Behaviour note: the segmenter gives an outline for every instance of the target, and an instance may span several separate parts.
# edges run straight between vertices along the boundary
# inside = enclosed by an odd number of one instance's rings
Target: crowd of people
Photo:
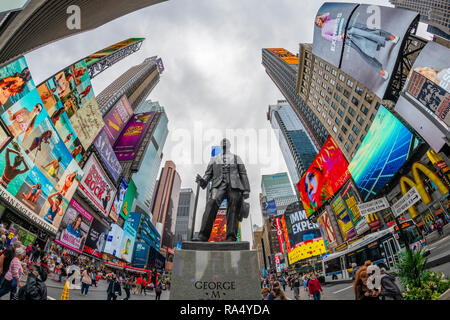
[[[170,280],[163,277],[157,281],[150,282],[146,275],[134,275],[124,272],[112,272],[103,267],[96,266],[81,256],[76,257],[65,254],[61,249],[49,249],[45,250],[37,243],[25,247],[17,237],[9,238],[7,229],[0,223],[0,298],[9,293],[11,300],[47,300],[47,290],[46,279],[52,276],[54,281],[61,283],[68,281],[70,289],[79,289],[81,295],[87,296],[91,286],[97,287],[100,280],[105,280],[107,285],[106,294],[107,300],[115,300],[122,295],[122,288],[125,293],[124,300],[129,300],[132,295],[147,295],[147,289],[154,290],[156,300],[160,300],[162,291],[170,288]],[[26,283],[22,283],[22,279],[26,279]]]
[[[402,300],[402,294],[400,289],[395,282],[395,276],[386,272],[386,268],[380,268],[368,260],[362,266],[358,266],[353,262],[351,272],[353,283],[353,289],[355,300]],[[287,276],[268,275],[265,279],[261,280],[261,296],[262,300],[289,300],[285,295],[286,287],[288,285],[293,292],[294,300],[300,300],[302,287],[306,297],[312,300],[322,300],[324,292],[322,285],[318,278],[318,275],[314,272],[298,274],[297,273]],[[370,285],[368,281],[376,282],[374,276],[378,277],[379,283]]]
[[[285,295],[286,287],[289,284],[290,290],[294,292],[294,298],[299,301],[300,297],[300,288],[303,287],[305,292],[311,300],[320,300],[323,293],[323,289],[321,284],[317,277],[316,273],[313,272],[309,273],[297,274],[290,275],[287,277],[283,276],[277,277],[274,275],[267,276],[264,280],[261,281],[261,294],[263,300],[289,300]]]

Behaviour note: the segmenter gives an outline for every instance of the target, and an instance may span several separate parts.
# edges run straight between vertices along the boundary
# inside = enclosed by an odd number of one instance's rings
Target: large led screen
[[[331,197],[350,177],[348,169],[348,164],[342,152],[336,144],[331,136],[330,136],[325,143],[319,153],[303,176],[297,184],[300,196],[308,217],[321,207],[325,201]]]
[[[391,180],[391,179],[404,163],[415,146],[415,140],[412,134],[395,116],[382,106],[380,106],[377,115],[357,152],[354,157],[349,166],[349,170],[360,191],[364,203],[374,197],[382,187]]]

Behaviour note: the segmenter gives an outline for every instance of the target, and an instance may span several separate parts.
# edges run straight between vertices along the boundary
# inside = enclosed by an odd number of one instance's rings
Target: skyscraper
[[[264,201],[270,201],[274,200],[277,208],[277,215],[283,214],[286,208],[289,204],[293,202],[298,201],[297,197],[292,190],[292,187],[287,173],[285,172],[269,175],[262,175],[261,185],[262,195]]]
[[[157,229],[161,236],[161,252],[164,256],[167,251],[167,248],[172,248],[175,229],[176,213],[178,206],[181,183],[181,180],[176,168],[175,162],[170,161],[166,161],[165,165],[161,172],[158,185],[154,196],[155,198],[153,206],[151,209],[153,216],[152,223]]]
[[[287,166],[291,180],[294,185],[294,190],[298,191],[295,186],[305,172],[311,164],[318,153],[309,137],[306,133],[303,125],[294,110],[286,101],[281,100],[275,105],[269,105],[268,119],[271,123],[273,129],[278,131],[276,132],[281,150]]]
[[[190,240],[190,235],[192,228],[193,216],[195,197],[194,191],[190,188],[180,189],[180,196],[178,206],[176,222],[175,233],[175,242],[179,242],[183,241]]]
[[[265,68],[266,72],[279,89],[285,98],[292,107],[305,128],[315,147],[318,149],[324,144],[328,136],[328,132],[314,113],[310,109],[302,98],[298,94],[296,90],[296,84],[298,65],[298,58],[287,50],[280,48],[273,48],[269,49],[265,48],[262,51],[262,64]]]
[[[312,44],[300,44],[299,56],[300,66],[297,78],[297,87],[298,93],[302,100],[306,102],[307,108],[312,111],[321,122],[326,131],[331,134],[346,158],[350,162],[367,133],[380,105],[388,107],[393,106],[393,102],[388,100],[382,100],[356,80],[324,60],[312,54]]]
[[[57,40],[96,28],[112,20],[132,12],[166,0],[88,0],[31,0],[23,10],[8,13],[8,15],[1,20],[0,37],[0,62],[4,62],[12,58],[43,46]],[[80,21],[80,25],[69,28],[77,19],[77,14]]]
[[[159,81],[160,77],[157,65],[156,60],[151,58],[147,58],[141,64],[134,66],[129,69],[115,80],[96,97],[99,105],[100,110],[103,116],[109,111],[120,98],[124,95],[127,97],[132,109],[135,110],[145,101],[150,93]]]
[[[388,0],[397,8],[402,8],[412,10],[420,13],[420,21],[429,25],[427,31],[443,38],[450,41],[450,23],[449,19],[450,13],[450,5],[448,0]]]
[[[168,133],[168,120],[164,108],[160,106],[158,102],[145,101],[137,111],[142,112],[155,112],[160,113],[159,117],[155,119],[156,123],[153,131],[149,133],[149,140],[148,145],[142,160],[143,165],[140,166],[139,172],[133,173],[132,178],[136,185],[138,191],[137,195],[137,199],[145,205],[147,211],[150,211],[151,202],[155,186],[158,172],[160,167],[163,155],[163,149]]]

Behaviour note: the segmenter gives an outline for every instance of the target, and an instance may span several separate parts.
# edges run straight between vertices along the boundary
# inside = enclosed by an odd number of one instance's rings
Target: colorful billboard
[[[74,200],[72,200],[69,207],[66,212],[60,226],[55,242],[60,244],[80,254],[85,241],[88,234],[89,229],[93,219],[92,215],[87,212],[79,203]]]
[[[398,61],[398,57],[406,34],[414,23],[418,23],[419,13],[403,9],[372,5],[345,3],[324,3],[318,11],[314,21],[313,54],[331,63],[361,83],[381,98],[384,98],[386,91],[389,87],[390,80]]]
[[[224,211],[223,209],[218,211],[216,218],[214,222],[210,237],[208,241],[213,242],[218,242],[225,241],[226,239],[226,208]]]
[[[322,206],[325,201],[335,194],[350,177],[350,173],[348,170],[348,164],[342,152],[336,144],[330,135],[319,153],[303,176],[297,184],[300,196],[308,217],[315,212],[318,208]]]
[[[325,245],[320,232],[319,226],[315,223],[310,222],[304,209],[300,202],[295,202],[288,206],[281,220],[282,227],[285,232],[283,233],[285,238],[288,254],[289,264],[292,264],[300,260],[326,253]],[[278,231],[278,225],[277,227],[277,233]]]
[[[370,230],[370,228],[365,217],[361,215],[359,210],[357,206],[358,204],[356,193],[353,189],[352,183],[349,183],[348,185],[341,194],[342,197],[346,205],[353,225],[357,234],[360,235]]]
[[[116,222],[119,216],[119,213],[122,207],[127,190],[128,186],[128,182],[123,178],[119,186],[119,188],[115,195],[112,207],[109,216]]]
[[[100,157],[113,178],[114,182],[117,181],[122,171],[122,168],[113,150],[109,140],[105,132],[104,128],[99,134],[94,141],[94,145],[100,155]]]
[[[84,171],[84,175],[79,185],[79,189],[86,195],[89,200],[105,217],[108,216],[109,211],[113,203],[116,190],[113,183],[109,179],[96,159],[93,153],[85,164]]]
[[[337,218],[338,224],[340,228],[344,241],[350,240],[356,236],[356,231],[353,225],[352,220],[348,212],[347,207],[341,195],[338,195],[334,201],[332,201],[331,205]]]
[[[40,224],[47,224],[46,229],[51,232],[55,233],[82,176],[83,172],[67,149],[53,124],[35,87],[24,58],[22,57],[1,68],[0,69],[0,86],[2,94],[0,99],[2,111],[1,117],[3,121],[0,145],[0,168],[1,176],[0,181],[5,193],[9,196],[14,196],[27,208],[25,216]],[[35,214],[30,216],[31,211]]]
[[[102,257],[102,253],[104,249],[106,242],[109,230],[107,226],[103,223],[97,219],[93,219],[93,221],[82,250],[83,252],[98,258],[101,259]]]
[[[129,219],[128,218],[128,213],[131,211],[132,207],[136,194],[137,189],[133,179],[130,179],[123,201],[123,204],[121,205],[120,214],[124,219],[125,220]]]
[[[121,228],[116,224],[112,224],[109,232],[107,238],[103,253],[107,253],[110,254],[118,258],[120,258],[121,254],[120,255],[121,249],[122,239],[123,233],[123,229]]]
[[[124,95],[117,102],[108,112],[103,118],[105,125],[104,130],[112,146],[114,144],[125,126],[126,126],[133,114],[131,106],[126,96]]]
[[[291,65],[298,65],[299,59],[298,57],[290,52],[283,48],[269,48],[270,52],[271,51],[287,63]]]
[[[275,215],[277,214],[277,209],[276,205],[275,200],[270,200],[272,201],[266,201],[262,202],[262,211],[264,216]]]
[[[137,229],[136,220],[134,219],[130,219],[125,222],[124,227],[121,248],[121,253],[120,258],[128,262],[131,262],[134,246],[135,238],[136,240]],[[140,221],[137,221],[138,225]],[[130,215],[132,214],[131,212]]]
[[[318,219],[318,223],[320,227],[323,237],[323,238],[327,240],[327,244],[326,244],[329,249],[332,249],[337,247],[337,239],[335,233],[335,231],[331,223],[328,211],[329,210],[325,209]]]
[[[126,126],[123,130],[119,138],[116,142],[114,146],[114,151],[119,161],[129,161],[134,159],[137,152],[150,126],[152,120],[155,115],[155,112],[147,112],[145,113],[135,114],[129,121]]]
[[[360,191],[363,202],[371,200],[384,185],[388,183],[408,158],[410,154],[416,146],[415,139],[411,133],[395,116],[382,106],[380,106],[377,115],[357,152],[353,158],[349,166],[349,170],[354,180]]]
[[[85,58],[86,63],[87,67],[102,59],[129,45],[133,44],[140,41],[144,40],[146,38],[129,38],[129,39],[122,41],[107,47],[94,53],[90,55]]]
[[[39,85],[37,89],[52,122],[58,132],[64,140],[63,141],[75,159],[79,162],[84,154],[85,150],[89,147],[104,125],[92,87],[86,64],[84,59],[58,73]]]

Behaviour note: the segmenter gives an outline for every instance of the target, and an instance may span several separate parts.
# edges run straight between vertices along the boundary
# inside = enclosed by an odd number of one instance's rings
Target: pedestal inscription
[[[183,250],[176,250],[174,260],[172,274],[172,283],[170,297],[171,300],[235,300],[239,299],[260,300],[260,281],[258,276],[257,259],[256,251],[245,250],[235,251],[205,251]]]

